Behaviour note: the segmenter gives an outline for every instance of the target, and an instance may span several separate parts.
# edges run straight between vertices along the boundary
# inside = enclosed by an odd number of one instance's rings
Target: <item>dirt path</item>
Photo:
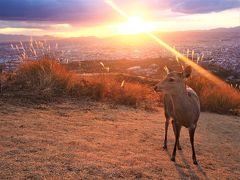
[[[150,112],[122,107],[114,107],[110,105],[97,103],[76,103],[68,102],[49,106],[36,106],[33,108],[0,103],[0,179],[16,179],[20,178],[41,179],[45,178],[96,179],[122,178],[131,179],[147,178],[156,179],[174,179],[179,178],[183,179],[187,178],[196,179],[236,179],[240,177],[240,117],[228,116],[206,113],[202,113],[196,133],[196,150],[199,162],[199,166],[192,165],[191,150],[187,130],[183,128],[181,134],[182,151],[177,151],[176,163],[170,162],[170,155],[172,151],[174,141],[172,129],[170,127],[169,136],[168,151],[163,151],[162,146],[163,139],[164,121],[162,110],[159,112]]]

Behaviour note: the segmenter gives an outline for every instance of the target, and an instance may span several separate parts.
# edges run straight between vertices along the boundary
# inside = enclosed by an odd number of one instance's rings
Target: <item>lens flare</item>
[[[126,19],[130,19],[129,18],[128,14],[118,7],[113,1],[109,0],[105,0],[106,4],[107,4],[111,7],[123,17]]]
[[[118,34],[140,34],[148,32],[153,32],[155,29],[154,25],[150,23],[146,22],[145,22],[143,18],[139,16],[132,16],[130,17],[129,17],[128,21],[124,23],[118,24],[117,27]]]
[[[216,76],[212,74],[197,64],[192,61],[187,57],[182,54],[162,40],[154,34],[149,32],[147,32],[143,34],[145,34],[150,38],[160,45],[162,46],[177,57],[182,61],[189,65],[200,74],[205,77],[209,80],[215,84],[220,87],[225,87],[229,88],[229,85],[222,80]],[[110,0],[105,0],[106,4],[107,4],[111,7],[117,12],[124,18],[128,20],[130,17],[127,13],[123,11],[120,7],[112,1]]]

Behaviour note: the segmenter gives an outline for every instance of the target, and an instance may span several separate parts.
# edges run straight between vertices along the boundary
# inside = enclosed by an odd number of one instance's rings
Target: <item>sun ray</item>
[[[111,0],[105,0],[106,3],[116,11],[123,17],[127,19],[129,18],[129,15],[120,8]]]
[[[205,77],[209,80],[215,84],[220,87],[225,87],[229,88],[229,85],[225,82],[216,76],[206,70],[197,64],[192,61],[187,57],[182,54],[162,40],[154,34],[149,32],[144,33],[150,38],[166,49],[170,52],[176,56],[181,60],[192,67],[194,69],[200,74]],[[116,11],[123,17],[128,20],[131,17],[125,12],[114,2],[110,0],[105,0],[106,3]]]

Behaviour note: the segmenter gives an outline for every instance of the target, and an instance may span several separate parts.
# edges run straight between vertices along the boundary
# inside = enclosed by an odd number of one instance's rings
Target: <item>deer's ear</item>
[[[190,76],[192,72],[192,67],[191,66],[187,66],[184,70],[183,73],[183,77],[186,78],[190,77]]]

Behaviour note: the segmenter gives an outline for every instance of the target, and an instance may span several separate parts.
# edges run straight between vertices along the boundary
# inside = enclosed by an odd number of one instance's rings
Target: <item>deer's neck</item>
[[[185,93],[180,94],[182,95],[177,94],[179,95],[172,95],[172,103],[177,106],[179,105],[180,107],[184,102],[184,100],[185,102],[188,97],[187,92]]]

